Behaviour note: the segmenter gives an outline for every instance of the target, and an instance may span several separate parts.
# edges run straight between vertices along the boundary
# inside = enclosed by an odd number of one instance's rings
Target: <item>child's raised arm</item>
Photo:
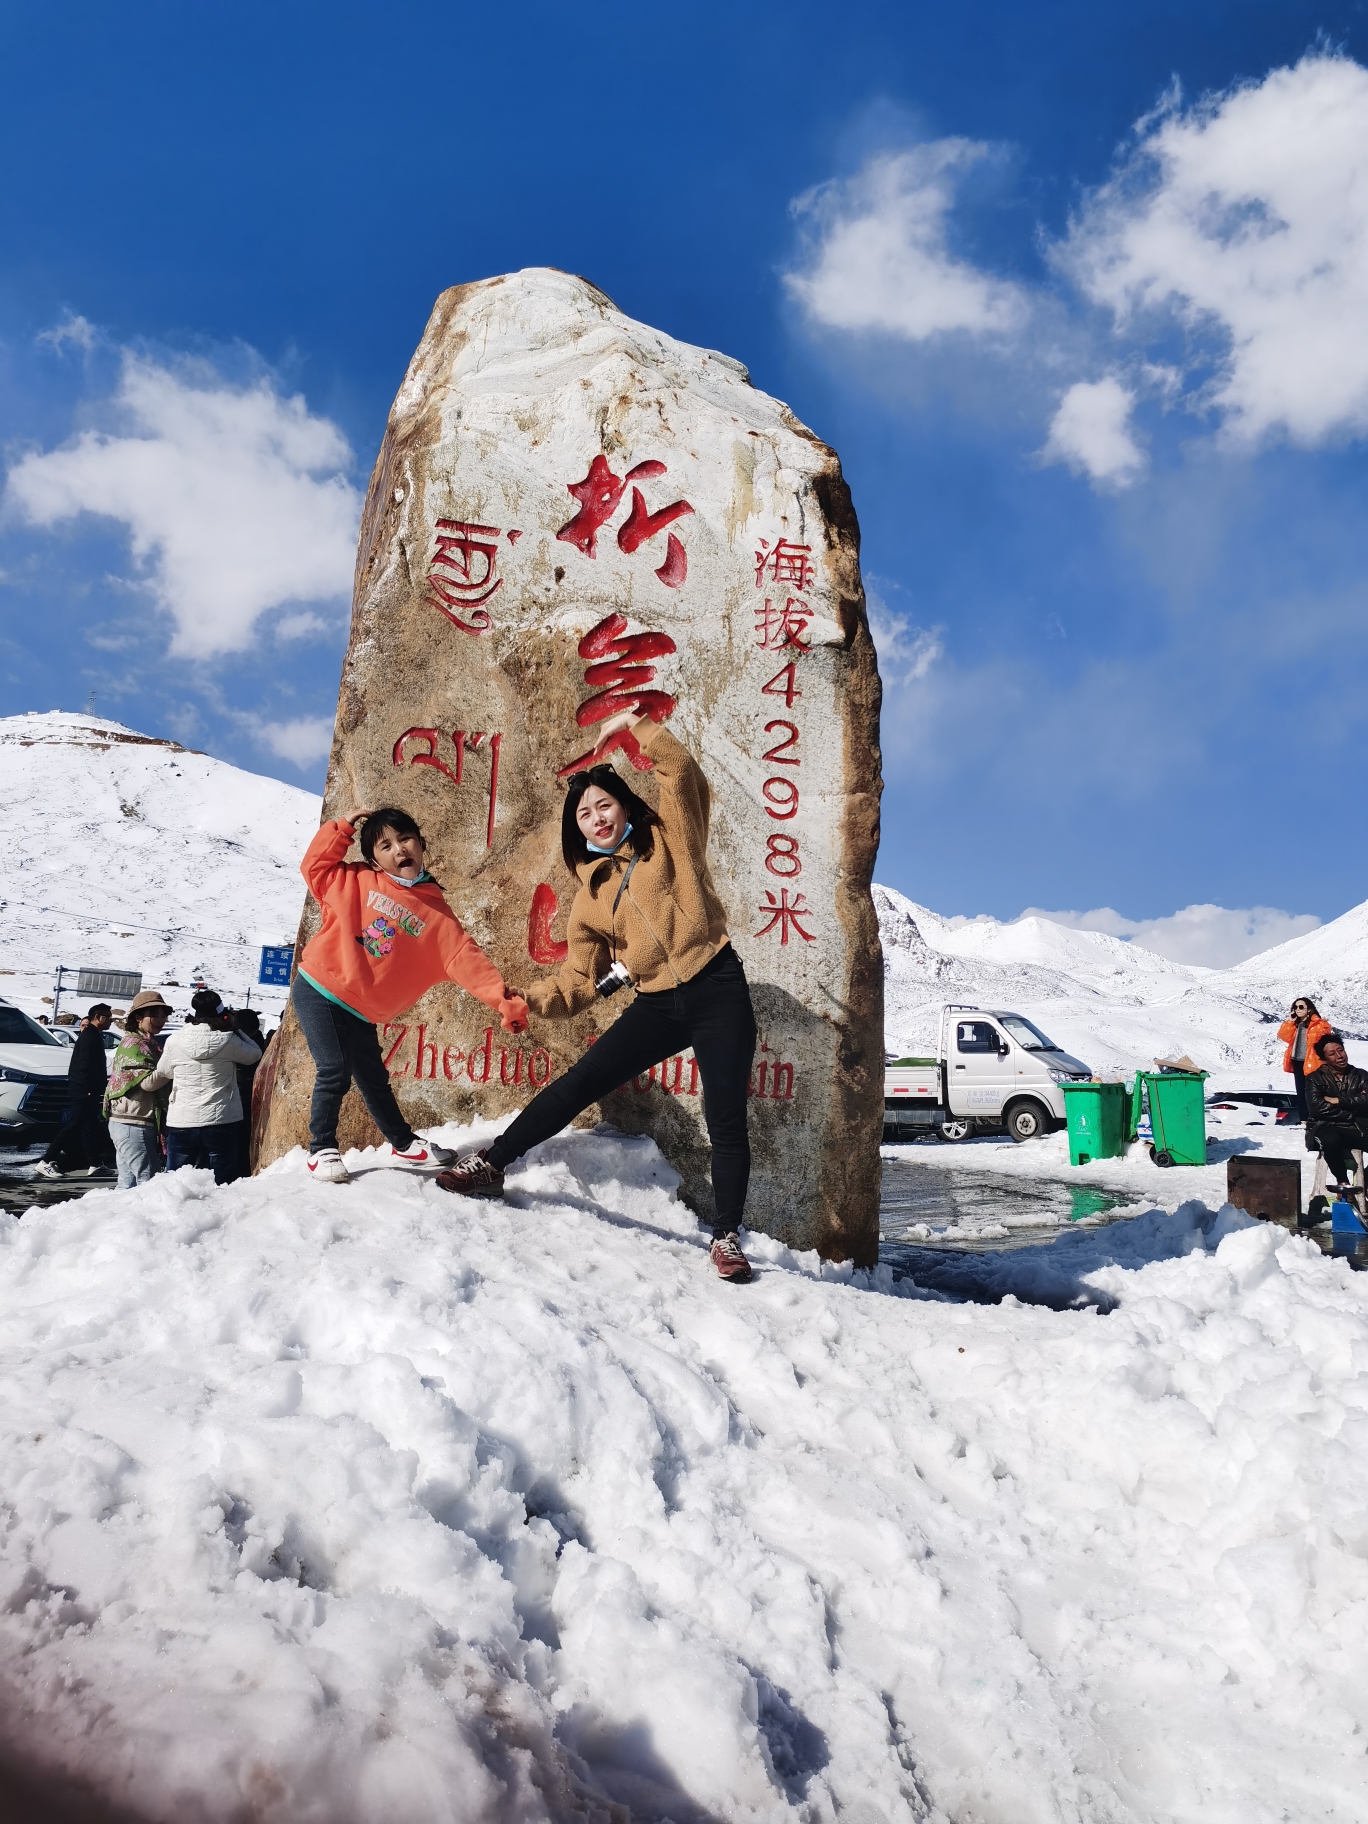
[[[321,903],[330,880],[340,872],[344,857],[354,838],[356,825],[349,817],[325,822],[311,841],[301,862],[301,872],[313,896]]]

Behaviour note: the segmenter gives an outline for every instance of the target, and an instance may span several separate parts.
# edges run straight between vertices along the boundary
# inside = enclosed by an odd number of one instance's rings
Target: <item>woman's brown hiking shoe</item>
[[[752,1277],[751,1267],[740,1247],[736,1232],[729,1232],[713,1239],[710,1249],[710,1257],[720,1277],[725,1281],[736,1283],[747,1283]]]
[[[502,1195],[504,1187],[504,1172],[489,1162],[485,1152],[481,1150],[464,1157],[454,1166],[437,1174],[434,1182],[446,1191],[467,1196],[493,1197]]]

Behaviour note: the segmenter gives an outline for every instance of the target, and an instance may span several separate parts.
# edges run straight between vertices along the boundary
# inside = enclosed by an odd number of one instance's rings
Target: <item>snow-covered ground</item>
[[[253,1005],[279,1011],[284,996],[256,985],[260,945],[293,942],[305,895],[298,862],[320,819],[317,796],[100,718],[55,712],[0,718],[0,845],[5,857],[0,909],[5,939],[0,993],[36,1014],[51,1001],[57,964],[138,971],[177,1008],[187,1003],[193,979],[202,978],[240,1005],[250,988]],[[80,1012],[89,1000],[64,992],[63,1006]]]
[[[941,1005],[954,1002],[1022,1011],[1066,1050],[1103,1072],[1149,1067],[1155,1058],[1187,1055],[1212,1074],[1212,1088],[1288,1088],[1275,1031],[1296,995],[1308,994],[1351,1039],[1368,1042],[1368,901],[1338,919],[1223,971],[1180,964],[1105,934],[1074,930],[1037,917],[1013,921],[945,919],[884,887],[874,887],[885,959],[887,1047],[901,1055],[934,1054]]]
[[[341,1188],[308,1182],[298,1156],[231,1188],[190,1173],[0,1221],[0,1714],[17,1753],[68,1770],[149,1820],[379,1821],[703,1818],[1081,1824],[1362,1819],[1368,1788],[1368,1280],[1280,1230],[1190,1205],[1031,1249],[1031,1296],[1086,1286],[1115,1309],[956,1304],[753,1240],[759,1276],[744,1290],[718,1283],[651,1142],[574,1132],[528,1158],[505,1206],[453,1198],[415,1177],[375,1168]]]
[[[294,1155],[255,1180],[217,1189],[200,1173],[0,1218],[0,1758],[66,1774],[131,1817],[167,1824],[468,1824],[545,1819],[987,1824],[1266,1824],[1363,1818],[1368,1804],[1368,1275],[1222,1206],[1229,1154],[1252,1147],[1301,1157],[1301,1134],[1244,1111],[1212,1117],[1212,1164],[1159,1171],[1145,1152],[1072,1170],[1063,1137],[888,1149],[949,1174],[1070,1182],[1125,1198],[1135,1217],[981,1260],[975,1304],[926,1293],[885,1266],[866,1276],[749,1238],[760,1272],[750,1288],[723,1287],[651,1141],[576,1131],[530,1154],[503,1205],[474,1204],[356,1154],[351,1185],[315,1185]],[[303,895],[296,863],[318,820],[317,799],[91,717],[31,716],[0,723],[7,994],[37,1012],[57,961],[142,968],[150,984],[202,975],[236,995],[254,978],[257,944],[291,939]],[[1187,969],[1110,938],[1034,921],[944,921],[879,888],[892,1050],[925,1048],[944,999],[1016,1007],[1103,1070],[1186,1050],[1228,1087],[1283,1084],[1270,1022],[1308,989],[1350,1031],[1368,1032],[1368,907],[1227,972]]]

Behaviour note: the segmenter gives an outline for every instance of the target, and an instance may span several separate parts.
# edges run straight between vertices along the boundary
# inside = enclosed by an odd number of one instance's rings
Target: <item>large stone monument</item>
[[[627,706],[669,724],[700,760],[713,789],[712,867],[752,988],[759,1028],[750,1119],[754,1158],[747,1222],[792,1244],[867,1263],[876,1257],[882,1093],[882,967],[870,882],[878,837],[880,688],[859,573],[857,524],[836,456],[728,357],[682,344],[626,317],[585,280],[535,269],[447,290],[439,299],[391,411],[361,520],[352,623],[325,796],[327,817],[355,803],[398,802],[413,811],[429,840],[429,863],[462,921],[515,987],[558,964],[573,885],[558,855],[562,778],[592,750],[597,725]],[[512,1112],[622,1011],[615,998],[570,1023],[537,1023],[521,1041],[503,1034],[482,1005],[444,984],[381,1034],[400,1103],[416,1126]],[[697,1070],[685,1054],[614,1092],[597,1112],[621,1130],[650,1133],[682,1175],[685,1200],[704,1213],[712,1200]],[[288,1012],[258,1102],[256,1146],[262,1164],[306,1140],[312,1062]],[[613,759],[643,796],[655,800],[649,761],[625,734]],[[379,1141],[353,1092],[338,1136],[343,1147]],[[316,930],[318,910],[309,902],[299,942]]]

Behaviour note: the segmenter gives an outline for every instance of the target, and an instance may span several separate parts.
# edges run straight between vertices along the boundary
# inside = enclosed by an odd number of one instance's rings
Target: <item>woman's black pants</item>
[[[563,1129],[582,1110],[663,1060],[692,1047],[702,1083],[704,1116],[712,1149],[712,1175],[715,1203],[714,1234],[726,1234],[742,1224],[751,1161],[747,1122],[747,1091],[758,1031],[741,962],[729,944],[694,977],[674,989],[638,995],[617,1020],[564,1076],[551,1082],[486,1151],[490,1162],[502,1170],[531,1148]]]
[[[1293,1062],[1292,1067],[1298,1113],[1302,1122],[1306,1122],[1308,1113],[1305,1092],[1304,1067],[1303,1063]]]

